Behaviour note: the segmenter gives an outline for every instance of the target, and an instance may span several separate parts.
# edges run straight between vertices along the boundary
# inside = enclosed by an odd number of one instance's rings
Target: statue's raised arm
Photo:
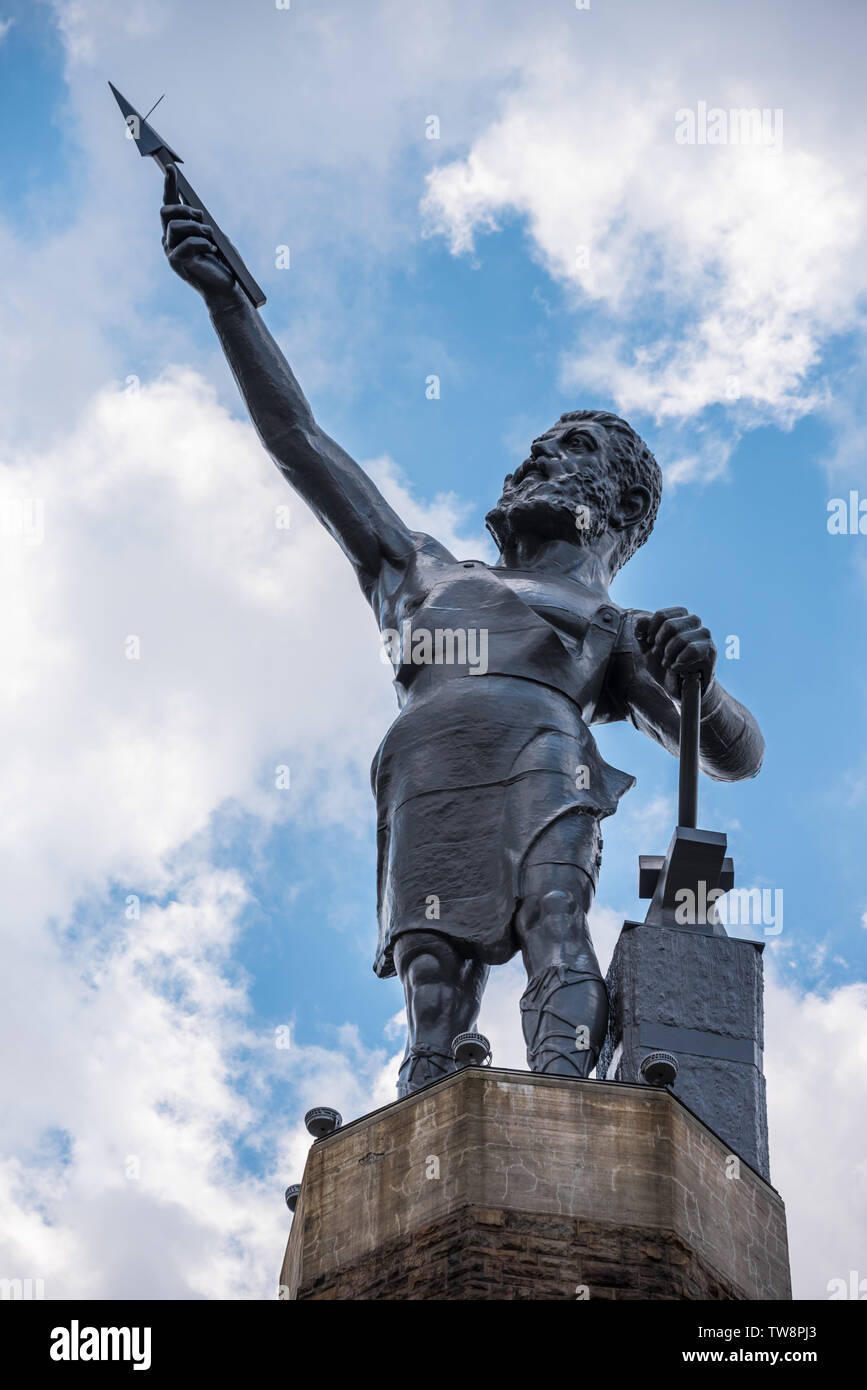
[[[414,537],[360,466],[316,424],[312,410],[282,352],[221,256],[200,212],[179,201],[175,166],[167,169],[162,214],[164,248],[172,268],[203,295],[227,359],[261,441],[291,486],[296,489],[342,547],[355,568],[364,591],[369,597],[385,562],[399,569],[414,549]]]

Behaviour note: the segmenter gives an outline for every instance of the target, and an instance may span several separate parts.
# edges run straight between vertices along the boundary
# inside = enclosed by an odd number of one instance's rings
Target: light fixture
[[[479,1033],[475,1032],[464,1032],[457,1035],[452,1042],[452,1055],[460,1067],[491,1065],[491,1051],[488,1039]]]
[[[657,1051],[649,1054],[643,1058],[639,1069],[643,1080],[649,1085],[658,1087],[673,1086],[678,1072],[678,1062],[674,1054],[662,1051]]]
[[[309,1133],[316,1139],[326,1137],[342,1126],[342,1117],[338,1111],[329,1107],[315,1107],[306,1113],[304,1119],[305,1125]]]

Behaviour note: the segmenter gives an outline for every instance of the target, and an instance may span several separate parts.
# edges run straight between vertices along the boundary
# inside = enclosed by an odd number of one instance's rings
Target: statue
[[[374,968],[379,977],[399,975],[407,1000],[408,1040],[397,1089],[404,1096],[455,1069],[451,1039],[475,1026],[489,969],[521,952],[529,981],[520,1004],[529,1066],[535,1072],[582,1077],[591,1073],[606,1035],[608,999],[586,922],[601,864],[601,824],[636,780],[602,760],[589,726],[627,719],[675,755],[679,749],[681,680],[691,674],[702,681],[700,766],[713,779],[729,781],[757,775],[765,746],[753,717],[715,679],[716,650],[709,631],[683,606],[649,612],[620,609],[608,596],[616,571],[650,536],[661,495],[661,471],[647,446],[623,419],[599,410],[569,411],[533,441],[527,458],[504,482],[502,495],[486,520],[501,555],[494,565],[454,557],[435,537],[410,531],[355,461],[320,429],[295,377],[197,208],[180,201],[175,166],[168,163],[162,214],[164,248],[173,269],[202,295],[258,435],[283,475],[332,534],[352,564],[392,657],[399,712],[373,759],[372,780],[377,810],[379,943]]]

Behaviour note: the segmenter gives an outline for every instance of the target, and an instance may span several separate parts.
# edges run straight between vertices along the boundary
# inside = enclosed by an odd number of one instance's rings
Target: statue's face
[[[608,451],[608,436],[605,427],[590,420],[559,423],[533,441],[528,458],[505,480],[502,497],[488,517],[501,540],[507,543],[523,532],[568,539],[584,545],[606,531],[611,507],[617,496],[616,469],[612,468]]]

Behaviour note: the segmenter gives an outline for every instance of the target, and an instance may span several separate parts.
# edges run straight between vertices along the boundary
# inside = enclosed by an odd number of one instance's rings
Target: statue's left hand
[[[691,672],[700,672],[703,692],[709,686],[715,671],[717,651],[708,629],[702,626],[700,618],[681,607],[672,607],[639,617],[635,625],[635,634],[652,676],[675,698],[679,698],[681,681],[684,675]]]

